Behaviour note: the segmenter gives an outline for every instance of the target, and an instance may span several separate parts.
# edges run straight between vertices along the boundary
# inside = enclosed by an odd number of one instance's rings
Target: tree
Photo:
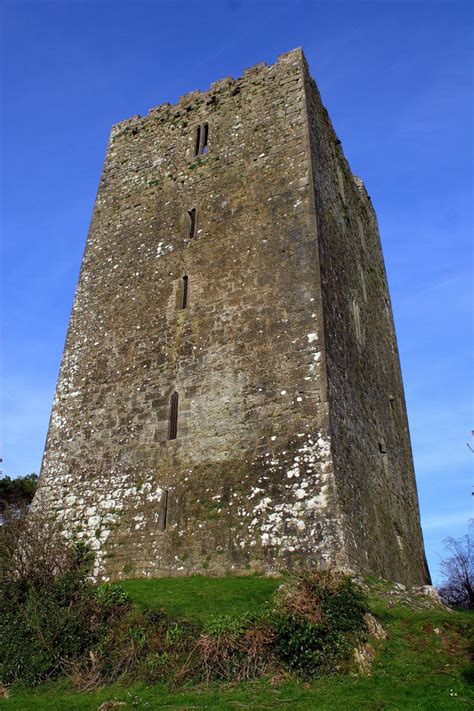
[[[0,514],[7,508],[12,507],[19,509],[28,506],[31,502],[36,491],[38,478],[37,474],[30,474],[25,476],[19,477],[13,479],[8,476],[0,477]]]
[[[441,574],[444,580],[438,591],[443,601],[450,606],[473,610],[474,606],[474,519],[471,519],[468,533],[459,539],[449,538],[445,541],[446,548],[450,555],[441,562]]]

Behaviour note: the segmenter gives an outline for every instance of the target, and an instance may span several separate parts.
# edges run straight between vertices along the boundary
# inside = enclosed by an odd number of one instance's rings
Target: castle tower
[[[265,571],[331,565],[410,583],[427,582],[407,418],[389,296],[375,214],[362,182],[353,176],[307,68],[301,49],[280,56],[274,65],[260,64],[244,72],[243,78],[218,80],[208,91],[187,93],[175,106],[165,104],[120,123],[112,129],[77,288],[52,414],[35,505],[61,517],[68,531],[89,542],[96,551],[98,577]]]

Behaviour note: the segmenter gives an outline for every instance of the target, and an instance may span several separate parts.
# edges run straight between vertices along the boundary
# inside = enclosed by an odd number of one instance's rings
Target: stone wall
[[[417,495],[402,380],[388,287],[376,217],[369,197],[361,180],[353,175],[315,85],[306,68],[305,76],[318,240],[320,257],[332,451],[338,492],[344,522],[345,542],[351,567],[411,583],[425,583],[429,580],[420,527]]]
[[[36,503],[62,518],[69,533],[88,541],[96,551],[98,577],[266,571],[309,565],[333,565],[376,571],[401,580],[424,575],[415,556],[407,562],[401,552],[406,532],[421,543],[403,397],[382,260],[374,218],[333,141],[331,128],[310,82],[300,49],[281,56],[273,66],[257,65],[235,80],[230,78],[214,83],[208,91],[187,94],[174,106],[164,105],[118,124],[112,130],[76,294],[51,419]],[[351,218],[366,240],[365,287],[356,282],[347,224]],[[377,393],[377,381],[363,394],[367,380],[387,367],[398,415],[386,426],[387,393]],[[177,438],[170,439],[170,402],[178,394]],[[374,427],[391,450],[385,460],[374,448]],[[377,363],[365,370],[362,364],[366,343]],[[368,427],[365,411],[373,403],[379,420]],[[385,511],[377,510],[376,500],[387,483],[392,489],[380,499]],[[364,554],[360,531],[374,538]],[[352,437],[357,438],[356,455],[346,455]],[[403,518],[397,513],[408,502],[413,512]],[[381,345],[375,330],[385,317]],[[354,319],[360,332],[357,343],[352,335]],[[343,382],[351,372],[351,387]]]

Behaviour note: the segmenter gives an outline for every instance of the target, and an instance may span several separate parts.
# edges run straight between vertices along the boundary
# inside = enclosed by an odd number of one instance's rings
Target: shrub
[[[142,681],[153,683],[165,679],[170,683],[176,676],[182,676],[181,671],[192,654],[194,649],[197,631],[195,626],[185,622],[171,620],[160,610],[141,611],[133,608],[128,614],[115,621],[108,629],[94,649],[94,659],[88,658],[83,659],[80,668],[76,665],[74,682],[83,689],[90,688],[90,677],[97,678],[97,669],[100,669],[100,679],[102,683],[110,683],[118,681]],[[190,672],[191,666],[188,662],[186,669]]]
[[[30,582],[40,586],[52,580],[54,576],[63,574],[70,570],[73,563],[70,547],[64,539],[61,528],[57,521],[42,516],[38,513],[34,513],[25,508],[8,507],[3,513],[3,523],[0,527],[0,584],[8,583],[14,581],[20,585]],[[81,565],[87,564],[82,553],[81,555]]]
[[[253,678],[266,672],[273,663],[272,647],[275,637],[275,633],[267,615],[249,615],[238,618],[227,616],[217,617],[208,626],[197,642],[196,648],[199,654],[202,675],[206,681],[216,679],[229,681]]]
[[[271,668],[278,668],[294,672],[303,677],[313,677],[333,672],[348,665],[355,647],[368,637],[364,616],[368,609],[368,603],[362,590],[349,577],[342,574],[329,572],[312,572],[293,577],[277,593],[273,608],[258,615],[239,617],[218,617],[211,622],[200,637],[196,645],[201,663],[201,673],[205,680],[242,680],[263,674]]]
[[[275,654],[286,668],[305,677],[313,677],[334,672],[348,662],[356,645],[365,640],[368,634],[363,617],[368,610],[368,602],[362,590],[348,576],[327,571],[302,574],[295,578],[292,583],[284,586],[277,595],[273,624],[275,632]]]
[[[141,610],[130,605],[129,599],[120,586],[113,584],[94,584],[90,579],[93,557],[89,549],[78,542],[66,541],[57,525],[34,514],[25,515],[14,512],[7,526],[0,529],[0,551],[4,553],[0,571],[0,684],[8,685],[16,681],[32,685],[65,672],[81,690],[90,691],[107,683],[144,681],[148,683],[163,681],[176,684],[184,680],[235,681],[257,677],[271,671],[291,671],[303,677],[313,677],[345,669],[354,649],[366,636],[364,615],[368,608],[364,593],[349,577],[337,573],[315,572],[292,577],[278,590],[273,606],[259,613],[237,617],[223,616],[214,618],[204,630],[190,623],[172,619],[162,610]]]
[[[474,640],[471,640],[468,645],[467,652],[469,656],[469,661],[467,665],[463,668],[461,674],[463,679],[469,684],[474,686]]]
[[[90,689],[94,679],[99,684],[121,681],[133,682],[139,680],[151,683],[165,679],[170,682],[179,673],[193,649],[198,631],[195,625],[182,621],[172,620],[163,610],[157,609],[140,610],[132,607],[126,614],[115,618],[107,627],[93,649],[93,654],[85,656],[72,667],[73,682],[82,689]]]
[[[71,661],[77,659],[86,652],[100,639],[111,620],[122,615],[129,605],[125,594],[112,586],[107,588],[95,586],[89,578],[94,558],[87,547],[77,542],[66,542],[57,525],[36,515],[23,512],[11,520],[0,532],[0,547],[3,553],[0,574],[0,683],[8,685],[18,680],[32,686],[63,671]]]

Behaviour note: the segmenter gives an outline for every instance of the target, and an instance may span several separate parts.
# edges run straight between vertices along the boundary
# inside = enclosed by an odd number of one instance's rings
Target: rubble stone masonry
[[[188,93],[174,106],[165,104],[113,126],[77,288],[52,413],[35,505],[61,518],[69,534],[88,541],[97,554],[96,577],[107,579],[144,575],[221,574],[331,566],[379,575],[407,583],[427,582],[407,418],[390,302],[375,214],[361,181],[353,176],[310,75],[301,49],[280,56],[274,65],[261,64],[246,70],[241,78],[217,81],[208,91]]]

